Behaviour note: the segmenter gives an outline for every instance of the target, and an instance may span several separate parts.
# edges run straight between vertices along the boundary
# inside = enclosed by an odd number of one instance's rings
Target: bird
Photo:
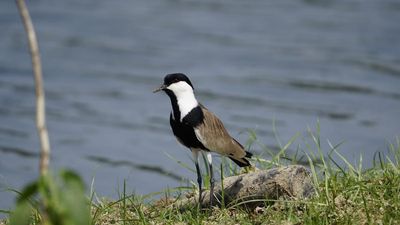
[[[191,150],[196,169],[199,194],[198,202],[201,207],[202,201],[202,178],[198,160],[199,153],[204,152],[206,153],[207,162],[210,174],[210,208],[213,204],[214,192],[214,177],[212,163],[212,152],[228,157],[240,167],[246,167],[251,166],[249,160],[252,156],[252,153],[245,151],[244,147],[235,139],[230,135],[219,118],[200,103],[198,101],[194,93],[194,88],[189,78],[184,73],[173,73],[165,75],[163,84],[158,88],[153,91],[153,93],[164,91],[170,99],[172,107],[169,120],[172,131],[178,142]]]

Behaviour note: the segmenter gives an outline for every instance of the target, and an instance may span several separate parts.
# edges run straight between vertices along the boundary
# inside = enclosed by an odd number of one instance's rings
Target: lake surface
[[[172,0],[168,1],[90,0],[49,1],[51,0],[28,1],[40,43],[47,100],[47,120],[52,150],[51,166],[55,169],[70,168],[79,171],[89,186],[92,181],[99,196],[116,197],[125,179],[129,190],[144,194],[182,185],[181,178],[195,180],[195,174],[182,167],[167,155],[192,166],[190,152],[177,144],[170,131],[168,119],[171,108],[169,100],[164,94],[152,94],[152,89],[160,85],[165,74],[175,72],[185,72],[194,83],[199,100],[222,119],[231,134],[244,144],[248,138],[247,129],[255,129],[261,142],[275,150],[279,144],[273,132],[274,124],[283,144],[298,132],[306,136],[308,127],[314,130],[318,121],[321,127],[321,140],[325,151],[329,150],[327,139],[334,144],[344,141],[339,151],[352,162],[356,162],[362,153],[365,165],[370,166],[375,151],[386,151],[388,142],[393,142],[400,134],[400,0],[350,0],[258,1]],[[0,1],[0,209],[11,208],[14,195],[5,188],[20,188],[37,177],[39,145],[34,120],[34,87],[25,35],[13,1]],[[251,150],[256,154],[261,152],[260,148],[255,145]],[[298,143],[303,150],[307,148],[300,137]],[[296,145],[290,149],[289,154],[295,150]]]

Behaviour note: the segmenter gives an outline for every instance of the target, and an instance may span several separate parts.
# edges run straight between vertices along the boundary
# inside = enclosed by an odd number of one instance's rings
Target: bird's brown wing
[[[208,149],[211,151],[216,152],[222,155],[231,157],[241,162],[246,155],[246,153],[242,146],[235,140],[231,137],[218,117],[213,114],[212,112],[208,111],[205,107],[201,106],[203,112],[204,118],[203,122],[194,128],[196,136],[201,143]]]

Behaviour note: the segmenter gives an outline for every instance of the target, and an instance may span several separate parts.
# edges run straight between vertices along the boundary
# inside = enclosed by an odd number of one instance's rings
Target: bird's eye
[[[174,80],[174,83],[179,81],[176,77]]]

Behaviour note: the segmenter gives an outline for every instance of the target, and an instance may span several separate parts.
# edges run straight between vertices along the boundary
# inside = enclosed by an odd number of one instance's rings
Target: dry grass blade
[[[25,0],[16,0],[19,12],[27,35],[29,48],[31,56],[34,76],[35,83],[36,103],[36,124],[40,140],[41,147],[40,160],[40,171],[41,175],[47,174],[48,169],[50,149],[48,134],[46,126],[45,117],[45,99],[43,87],[42,70],[38,44],[33,24],[28,10],[26,5]]]

